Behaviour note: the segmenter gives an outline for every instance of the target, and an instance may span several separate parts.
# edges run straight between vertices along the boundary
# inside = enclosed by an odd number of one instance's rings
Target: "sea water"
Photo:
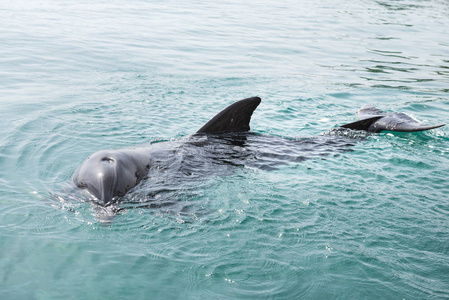
[[[251,121],[252,131],[260,135],[291,139],[321,136],[339,125],[357,120],[354,113],[364,104],[373,104],[385,111],[404,112],[430,125],[449,122],[449,4],[446,0],[267,1],[91,1],[21,0],[0,2],[0,299],[441,299],[449,297],[449,126],[420,133],[385,132],[360,138],[346,151],[284,165],[272,170],[240,166],[225,174],[216,173],[197,180],[195,185],[165,182],[171,189],[156,206],[125,207],[105,223],[98,216],[98,207],[81,199],[71,184],[71,175],[86,157],[98,150],[123,148],[156,142],[182,139],[195,132],[210,118],[233,101],[252,96],[263,98]],[[133,192],[145,195],[145,184]],[[276,154],[276,144],[267,149]]]

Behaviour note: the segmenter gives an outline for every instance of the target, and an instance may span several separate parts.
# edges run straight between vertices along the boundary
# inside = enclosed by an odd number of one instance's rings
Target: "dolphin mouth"
[[[107,207],[116,203],[117,203],[120,196],[108,197],[110,196],[102,192],[97,190],[95,187],[91,186],[89,187],[86,185],[83,189],[91,196],[91,200],[97,204],[103,207]]]

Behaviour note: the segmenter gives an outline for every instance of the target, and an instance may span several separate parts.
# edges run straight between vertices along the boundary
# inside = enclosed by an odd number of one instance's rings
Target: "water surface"
[[[23,0],[0,3],[0,298],[5,299],[268,299],[440,299],[449,298],[449,275],[448,126],[422,133],[380,133],[355,141],[348,151],[339,151],[266,169],[250,163],[189,181],[165,181],[168,191],[155,190],[148,181],[133,192],[133,197],[153,197],[157,205],[132,208],[127,206],[107,224],[102,223],[96,208],[71,189],[70,178],[77,166],[90,154],[101,149],[116,149],[162,141],[179,140],[198,130],[210,117],[235,100],[257,95],[263,99],[250,124],[257,136],[274,136],[277,141],[323,136],[338,125],[354,121],[357,109],[364,104],[374,104],[382,110],[404,112],[426,123],[447,123],[449,114],[448,88],[449,84],[448,1],[259,1],[255,4],[229,0],[216,3],[169,1],[35,1]],[[263,150],[275,154],[287,144],[270,143]]]

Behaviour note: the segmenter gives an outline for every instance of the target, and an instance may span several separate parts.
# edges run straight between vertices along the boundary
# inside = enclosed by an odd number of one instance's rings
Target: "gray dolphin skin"
[[[443,126],[446,124],[430,125],[425,125],[409,116],[403,113],[386,113],[378,109],[372,105],[363,105],[357,114],[359,121],[339,126],[345,128],[359,130],[363,130],[377,133],[383,131],[412,132],[428,130],[438,128]]]
[[[210,120],[193,135],[178,141],[157,142],[148,146],[116,150],[103,150],[90,155],[74,173],[72,179],[77,188],[86,190],[94,197],[93,201],[103,206],[107,206],[126,194],[141,182],[147,184],[150,195],[172,190],[176,187],[191,184],[194,188],[205,176],[217,174],[229,174],[229,169],[236,166],[246,166],[269,170],[275,169],[281,165],[303,161],[309,158],[318,158],[334,153],[347,151],[348,147],[353,146],[356,139],[347,136],[323,135],[310,138],[290,139],[251,133],[249,124],[254,111],[261,102],[260,97],[252,97],[235,102],[223,110]],[[424,125],[403,113],[385,113],[372,106],[364,106],[357,114],[359,121],[340,126],[340,130],[362,130],[370,132],[379,132],[383,130],[396,131],[419,131],[437,128],[444,125]]]

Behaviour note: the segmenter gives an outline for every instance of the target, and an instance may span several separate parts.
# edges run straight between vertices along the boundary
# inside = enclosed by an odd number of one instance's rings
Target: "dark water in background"
[[[339,125],[355,120],[355,113],[362,104],[372,103],[382,109],[407,113],[427,123],[447,123],[449,114],[449,3],[445,1],[262,1],[255,3],[232,1],[186,3],[174,0],[161,2],[133,1],[5,1],[0,4],[0,293],[1,299],[149,299],[269,299],[340,298],[440,299],[449,297],[449,272],[448,127],[421,133],[381,133],[356,142],[351,151],[288,164],[269,171],[249,165],[184,183],[166,183],[170,191],[153,193],[157,206],[122,210],[107,227],[100,222],[95,208],[71,194],[70,177],[78,165],[91,153],[103,149],[128,147],[159,140],[179,139],[196,131],[212,116],[234,100],[256,95],[264,99],[251,120],[252,130],[259,134],[293,138],[318,136]],[[152,187],[146,182],[133,195],[147,195]],[[267,143],[264,151],[276,153],[280,145]]]

